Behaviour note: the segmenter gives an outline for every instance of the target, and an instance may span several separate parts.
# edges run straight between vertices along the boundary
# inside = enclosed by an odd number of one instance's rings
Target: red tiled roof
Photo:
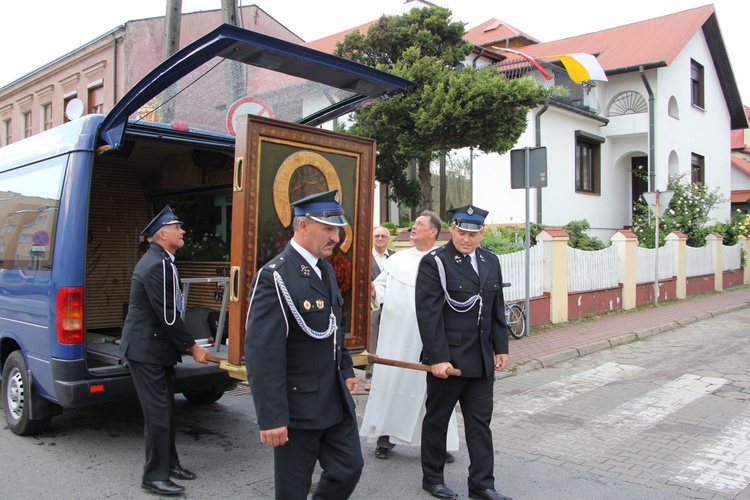
[[[750,176],[750,162],[732,154],[731,159],[731,165],[746,174]]]
[[[750,198],[750,190],[735,190],[731,192],[731,203],[742,203],[747,202]]]
[[[520,50],[534,57],[541,58],[548,56],[581,52],[597,55],[597,60],[605,71],[619,70],[628,68],[632,71],[641,65],[654,67],[669,65],[684,48],[687,42],[702,28],[704,24],[715,12],[713,5],[707,5],[673,14],[587,34],[567,38],[551,42],[525,46]]]
[[[365,36],[368,30],[371,25],[376,24],[379,20],[374,20],[343,31],[338,33],[303,44],[308,47],[317,50],[327,53],[332,54],[336,48],[336,44],[343,41],[346,35],[358,31]]]
[[[744,130],[731,130],[731,150],[741,150],[745,149],[744,138]]]
[[[488,46],[502,41],[504,46],[506,40],[518,40],[513,46],[521,46],[540,42],[537,39],[496,18],[493,18],[477,26],[468,30],[464,38],[468,42],[480,46]]]

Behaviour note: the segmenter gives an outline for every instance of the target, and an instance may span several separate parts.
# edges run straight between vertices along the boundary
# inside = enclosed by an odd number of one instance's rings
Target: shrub
[[[398,228],[397,227],[394,223],[387,221],[382,223],[381,222],[381,227],[386,227],[389,231],[391,236],[395,236],[398,232]]]
[[[717,205],[726,201],[720,194],[718,188],[711,190],[701,183],[692,183],[687,173],[676,177],[669,178],[668,189],[674,192],[672,199],[660,220],[660,238],[659,246],[663,245],[667,235],[674,231],[682,231],[687,237],[687,245],[693,247],[701,247],[706,245],[705,237],[712,231],[707,225],[710,218],[710,213]],[[640,246],[654,249],[655,231],[654,218],[644,200],[638,200],[634,205],[633,230],[638,237]]]
[[[578,249],[592,251],[604,249],[605,245],[599,238],[590,236],[586,234],[591,228],[590,223],[585,219],[581,220],[574,220],[562,227],[568,233],[569,237],[568,246]]]

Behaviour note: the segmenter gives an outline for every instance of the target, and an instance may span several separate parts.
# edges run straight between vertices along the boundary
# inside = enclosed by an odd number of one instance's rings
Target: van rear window
[[[63,178],[67,156],[63,156],[0,173],[0,269],[51,269],[55,235]]]

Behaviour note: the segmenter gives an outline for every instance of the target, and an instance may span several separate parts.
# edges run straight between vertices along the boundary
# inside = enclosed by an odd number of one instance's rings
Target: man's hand
[[[282,427],[273,429],[265,430],[260,430],[260,439],[261,443],[274,447],[281,446],[285,445],[289,440],[287,426]]]
[[[432,374],[436,377],[444,379],[448,378],[447,370],[453,367],[452,363],[448,362],[444,362],[429,366]]]
[[[496,354],[495,357],[495,371],[499,371],[504,369],[507,365],[509,359],[509,355],[507,354]]]
[[[359,380],[355,377],[345,379],[345,383],[351,395],[355,395],[358,391],[359,384]]]
[[[371,297],[373,300],[376,296],[376,288],[374,282],[371,282]]]
[[[206,364],[208,363],[207,357],[210,353],[210,351],[204,347],[197,345],[199,344],[194,344],[190,349],[190,353],[195,361],[199,363]]]

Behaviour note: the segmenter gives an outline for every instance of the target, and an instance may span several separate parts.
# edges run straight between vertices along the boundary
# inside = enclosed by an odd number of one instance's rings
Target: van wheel
[[[33,393],[26,363],[20,351],[14,351],[8,357],[5,363],[2,374],[2,384],[3,410],[9,429],[17,435],[29,435],[41,432],[47,429],[52,419],[52,415],[44,415],[42,419],[31,420],[29,414],[33,399],[41,397]]]
[[[188,402],[200,405],[205,405],[213,403],[219,400],[224,395],[225,389],[223,386],[217,385],[209,388],[191,391],[185,391],[182,393]]]

